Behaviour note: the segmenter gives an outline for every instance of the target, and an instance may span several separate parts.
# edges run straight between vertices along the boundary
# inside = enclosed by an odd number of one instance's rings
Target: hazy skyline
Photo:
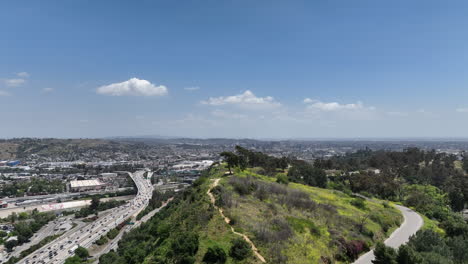
[[[2,114],[0,137],[96,137],[158,135],[180,137],[328,138],[468,137],[468,48],[467,44],[468,3],[461,1],[394,1],[390,2],[372,1],[332,2],[302,1],[186,1],[182,2],[140,1],[1,1],[0,6],[0,110]]]

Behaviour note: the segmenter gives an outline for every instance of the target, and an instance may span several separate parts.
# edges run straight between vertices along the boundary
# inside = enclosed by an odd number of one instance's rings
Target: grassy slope
[[[327,204],[337,209],[337,213],[323,211],[309,212],[292,208],[279,204],[273,196],[263,202],[251,195],[241,196],[234,192],[233,198],[237,205],[230,208],[224,208],[227,214],[239,220],[235,225],[236,230],[246,233],[256,244],[262,254],[270,261],[275,249],[273,243],[261,241],[255,236],[259,225],[268,225],[271,219],[276,218],[286,219],[294,233],[282,247],[282,254],[288,257],[288,263],[319,263],[319,259],[323,256],[333,260],[338,249],[334,242],[337,237],[341,237],[348,241],[355,240],[362,240],[371,245],[378,241],[384,240],[400,223],[402,218],[399,212],[394,207],[386,208],[379,202],[366,202],[366,209],[359,209],[349,203],[355,198],[340,192],[307,186],[290,182],[289,188],[303,191],[309,194],[312,200],[320,204]],[[253,173],[251,169],[243,172],[237,172],[235,176],[243,177],[252,176],[263,182],[274,182],[276,178],[271,178]],[[356,227],[356,219],[360,219],[366,216],[370,216],[365,225],[366,235],[361,234]],[[232,190],[227,177],[220,182],[226,189]],[[387,225],[385,233],[382,227],[383,223]],[[273,203],[275,208],[271,210]],[[311,227],[315,232],[310,231]]]
[[[224,249],[226,253],[228,253],[231,245],[231,241],[239,237],[231,232],[230,226],[226,224],[223,219],[218,212],[219,211],[214,211],[213,216],[207,225],[201,228],[200,236],[199,240],[200,242],[199,249],[196,256],[197,263],[201,263],[204,255],[209,247],[212,246],[217,245]],[[253,256],[240,262],[228,257],[227,264],[236,263],[262,263]],[[223,177],[226,170],[223,168],[213,168],[210,179],[220,178]],[[202,186],[203,192],[206,193],[213,182],[210,180]],[[204,200],[205,203],[210,203],[208,196],[209,195],[205,195]]]
[[[287,263],[318,263],[321,256],[328,257],[334,263],[341,263],[334,258],[338,250],[336,243],[337,236],[347,241],[362,240],[371,245],[378,240],[382,240],[401,222],[401,217],[398,211],[392,207],[386,208],[379,202],[366,202],[367,209],[359,209],[349,203],[355,198],[339,192],[306,186],[300,184],[290,183],[286,190],[300,190],[307,193],[318,206],[316,211],[300,210],[296,208],[291,208],[277,201],[275,196],[270,194],[268,199],[261,201],[253,194],[241,196],[232,190],[229,177],[224,176],[225,169],[219,166],[211,171],[210,179],[204,182],[184,198],[176,201],[163,210],[137,232],[133,232],[123,240],[119,251],[129,258],[135,255],[145,255],[141,263],[159,263],[170,250],[170,239],[178,233],[196,232],[199,237],[199,247],[195,257],[197,263],[201,263],[204,255],[210,246],[217,245],[221,247],[228,253],[232,241],[239,236],[232,233],[228,224],[223,221],[218,212],[214,210],[206,193],[210,187],[213,178],[222,178],[220,184],[225,190],[232,191],[232,197],[237,206],[223,207],[228,216],[233,216],[238,221],[233,225],[237,231],[247,234],[259,249],[260,253],[266,258],[268,263],[281,263],[272,259],[279,254],[287,257]],[[266,242],[259,238],[256,228],[260,225],[270,225],[272,220],[282,218],[288,224],[292,233],[287,240],[270,242]],[[274,184],[275,179],[255,174],[250,170],[236,173],[235,177],[244,177],[251,176],[263,184]],[[356,219],[371,213],[373,220],[368,219],[365,225],[366,236],[357,231]],[[262,263],[253,256],[242,261],[236,261],[229,257],[227,263],[254,264]],[[379,222],[390,222],[387,232],[383,232]],[[326,211],[321,207],[326,204],[335,210]],[[163,237],[167,235],[169,239],[158,238],[157,232]],[[149,255],[142,252],[143,247],[149,251]]]

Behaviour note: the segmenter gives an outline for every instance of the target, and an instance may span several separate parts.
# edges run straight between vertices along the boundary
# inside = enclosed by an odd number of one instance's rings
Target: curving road
[[[408,242],[410,237],[418,231],[422,226],[424,222],[422,218],[419,214],[412,210],[406,207],[398,205],[395,205],[398,210],[403,214],[404,220],[400,227],[393,232],[389,238],[384,241],[385,245],[394,248],[398,248],[399,246]],[[353,264],[372,264],[372,260],[374,260],[374,254],[373,249],[357,259]]]

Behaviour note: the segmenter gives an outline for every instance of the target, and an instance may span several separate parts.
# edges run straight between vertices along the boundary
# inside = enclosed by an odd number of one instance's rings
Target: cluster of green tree
[[[107,236],[103,235],[95,242],[95,243],[100,246],[105,244],[109,241],[108,240]]]
[[[89,257],[89,253],[87,249],[81,246],[76,249],[75,250],[75,255],[66,259],[65,262],[65,264],[81,264],[88,263],[87,260]]]
[[[416,235],[412,236],[407,244],[399,247],[398,250],[388,247],[381,243],[376,246],[375,253],[376,259],[372,262],[375,264],[443,264],[464,264],[468,263],[468,240],[467,234],[463,235],[452,236],[448,235],[444,237],[440,234],[430,230],[417,231]]]
[[[259,173],[271,176],[276,175],[279,169],[283,172],[290,164],[291,166],[286,177],[283,175],[279,175],[278,182],[287,184],[290,181],[304,184],[312,186],[326,187],[327,179],[325,171],[321,168],[314,167],[313,165],[301,160],[294,160],[283,157],[279,158],[273,157],[261,152],[252,151],[238,146],[235,147],[236,152],[223,152],[220,154],[224,159],[231,173],[232,173],[232,168],[237,167],[242,170],[248,167],[260,167],[264,170]]]
[[[19,240],[14,240],[6,241],[4,244],[7,250],[10,251],[14,247],[22,244],[28,241],[33,235],[37,231],[49,222],[55,219],[55,214],[51,213],[41,213],[36,210],[32,210],[31,214],[26,214],[26,216],[22,221],[17,221],[13,224],[14,230],[9,234],[12,236],[17,236]]]
[[[26,194],[31,195],[45,194],[62,193],[65,189],[65,183],[60,180],[50,180],[35,178],[30,179],[32,180],[24,181],[15,181],[11,183],[4,185],[0,191],[0,196],[10,196],[21,197]]]
[[[114,239],[119,233],[121,228],[114,228],[110,230],[109,230],[106,234],[101,236],[95,243],[100,246],[105,244],[110,240]]]
[[[152,196],[147,207],[137,215],[137,220],[139,220],[144,216],[155,209],[161,207],[163,203],[175,195],[175,191],[169,190],[162,192],[158,190],[154,190],[152,194]]]
[[[463,209],[468,200],[468,177],[466,177],[464,171],[455,167],[456,156],[444,153],[436,153],[434,150],[430,151],[424,151],[417,148],[409,148],[403,151],[372,151],[368,149],[362,150],[342,156],[337,156],[326,160],[318,159],[314,162],[314,167],[325,169],[336,169],[346,172],[347,177],[340,179],[349,180],[349,186],[353,192],[366,192],[387,199],[400,200],[404,184],[412,184],[431,185],[435,186],[448,194],[448,202],[454,211],[459,211]],[[468,170],[468,156],[463,159],[463,168]],[[371,171],[367,171],[368,168],[376,168],[380,170],[380,173],[376,174]]]
[[[113,239],[119,234],[119,230],[116,228],[112,228],[114,229],[109,230],[106,235],[109,239]]]
[[[105,202],[100,202],[100,200],[99,196],[93,196],[90,206],[84,207],[75,213],[75,218],[81,218],[86,217],[93,214],[97,214],[99,211],[103,211],[120,206],[126,203],[125,201],[110,200]]]
[[[287,176],[290,181],[318,187],[325,188],[327,184],[327,177],[325,172],[323,169],[314,167],[314,166],[304,161],[297,160],[292,162],[292,165],[288,172]]]
[[[275,174],[277,169],[286,169],[288,165],[288,159],[284,157],[280,158],[273,157],[268,155],[261,152],[252,151],[239,146],[235,146],[235,152],[229,152],[225,151],[220,154],[225,160],[231,173],[232,173],[231,168],[238,167],[242,170],[248,167],[261,167],[265,170],[266,174]]]
[[[229,256],[233,258],[234,260],[241,261],[251,256],[252,254],[252,250],[250,244],[244,240],[240,238],[233,240],[229,252]],[[218,246],[219,245],[215,245],[208,248],[203,258],[203,263],[214,264],[222,264],[226,263],[227,259],[227,255],[224,249]]]

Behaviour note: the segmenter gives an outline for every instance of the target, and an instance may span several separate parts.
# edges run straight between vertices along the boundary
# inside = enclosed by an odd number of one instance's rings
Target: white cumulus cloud
[[[273,97],[269,96],[263,97],[257,97],[254,93],[248,90],[241,94],[231,96],[211,97],[207,100],[201,102],[202,104],[216,106],[228,105],[232,105],[241,107],[246,108],[273,108],[281,106],[280,102],[275,101]]]
[[[128,95],[135,96],[162,96],[167,94],[168,90],[166,86],[162,85],[157,86],[146,80],[136,78],[132,78],[128,80],[120,83],[115,83],[99,87],[96,91],[98,94],[114,96],[124,96]]]
[[[362,102],[353,103],[347,104],[341,104],[337,102],[323,102],[316,100],[308,98],[306,98],[303,102],[307,104],[308,104],[307,109],[324,111],[329,112],[345,110],[373,110],[376,108],[372,107],[368,107],[364,106]]]

